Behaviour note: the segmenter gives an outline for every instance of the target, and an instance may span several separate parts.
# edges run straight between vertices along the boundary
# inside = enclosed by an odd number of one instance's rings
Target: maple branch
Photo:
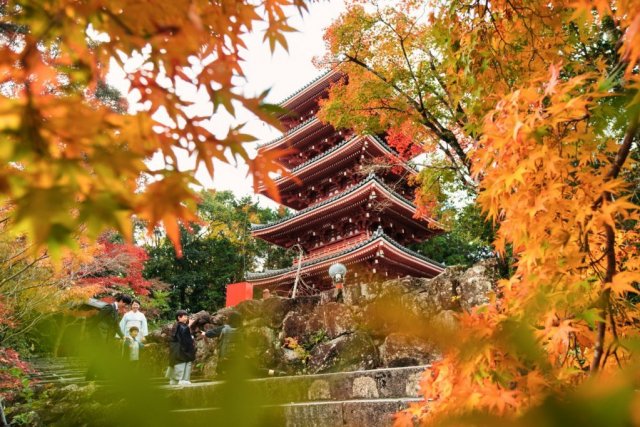
[[[568,359],[569,355],[571,351],[571,344],[567,345],[567,350],[565,354],[564,358],[560,365],[561,367],[564,366]],[[575,333],[571,332],[569,334],[569,341],[570,341],[572,337],[574,340],[574,346],[576,341]]]
[[[49,256],[46,254],[34,260],[12,275],[0,281],[0,288],[5,284],[10,281],[17,277],[23,273],[34,265],[42,260],[47,258]]]
[[[22,335],[31,329],[39,323],[42,319],[51,315],[51,313],[44,313],[37,316],[31,321],[29,325],[11,330],[13,332],[5,334],[2,338],[3,343],[9,342],[9,340],[15,336]]]
[[[422,110],[426,109],[425,108],[422,90],[415,74],[407,53],[404,43],[404,39],[400,37],[400,43],[401,49],[411,77],[415,85],[416,89],[416,93]]]
[[[53,282],[49,282],[41,283],[34,285],[23,287],[19,288],[21,289],[17,289],[12,293],[15,294],[13,295],[22,293],[31,289],[40,288],[45,288],[53,286],[57,286],[61,283],[54,281]]]
[[[607,348],[607,350],[604,357],[603,362],[603,366],[607,364],[606,363],[608,359],[612,352],[611,353],[612,346],[613,348],[613,343],[611,343]]]
[[[617,330],[617,326],[616,326],[614,314],[610,304],[609,305],[609,319],[611,326],[612,331],[615,341],[615,342],[619,342],[619,338]]]
[[[605,177],[607,181],[617,178],[629,154],[633,142],[639,134],[640,129],[638,125],[638,116],[634,116],[622,144],[617,153],[611,168]],[[607,262],[606,273],[603,282],[605,286],[612,281],[616,271],[615,234],[613,227],[609,224],[605,224],[606,244],[605,250]],[[603,350],[606,328],[606,320],[600,320],[597,325],[597,330],[593,360],[591,366],[591,372],[594,373],[598,371],[601,362]],[[604,290],[601,297],[602,313],[604,314],[601,318],[606,319],[607,311],[610,307],[609,299],[611,290],[609,288]],[[605,200],[610,201],[612,196],[610,192],[603,192],[603,194],[597,199],[592,208],[595,209]]]
[[[640,134],[640,128],[638,124],[638,118],[636,116],[626,134],[622,144],[617,153],[615,159],[611,168],[606,176],[609,179],[615,179],[619,175],[620,171],[628,156],[633,142]]]
[[[396,28],[386,21],[382,16],[378,7],[378,19],[394,33],[398,38],[403,57],[405,61],[410,75],[415,85],[416,93],[419,103],[421,111],[425,109],[423,94],[412,65],[407,53],[405,46],[406,35],[404,36],[399,33]],[[417,21],[415,21],[406,34],[410,34]]]
[[[344,56],[351,62],[363,68],[374,75],[380,80],[391,87],[395,90],[411,104],[417,111],[421,111],[420,104],[397,85],[397,84],[390,81],[383,75],[379,72],[361,60],[356,57],[347,54]]]
[[[401,113],[406,113],[406,111],[399,108],[388,105],[377,105],[379,106],[363,107],[351,110],[354,111],[377,111],[382,110],[395,111]]]
[[[608,181],[617,178],[625,162],[628,157],[634,140],[640,136],[640,127],[637,115],[632,121],[626,133],[623,141],[614,159],[610,169],[605,176],[605,181]],[[594,202],[591,209],[596,209],[608,197],[610,197],[610,193],[604,191]]]
[[[459,101],[456,106],[456,111],[461,114],[460,118],[455,118],[452,105],[453,103],[453,99],[448,88],[448,86],[440,77],[437,72],[434,62],[434,55],[429,51],[425,51],[430,57],[429,65],[435,79],[443,90],[449,99],[449,102],[445,102],[443,98],[438,94],[438,98],[445,104],[459,125],[464,126],[466,123],[466,113],[462,107]]]
[[[605,253],[607,254],[607,266],[605,276],[603,282],[603,286],[611,283],[616,272],[615,237],[615,233],[613,227],[605,223],[606,245]],[[599,369],[603,354],[606,326],[606,320],[599,320],[597,324],[597,330],[594,348],[594,353],[590,369],[592,373],[596,373]],[[608,288],[603,291],[600,300],[602,318],[606,319],[607,315],[607,310],[609,306],[609,301],[611,290]]]
[[[127,35],[132,36],[134,35],[134,32],[115,14],[108,8],[104,9],[103,8],[104,13],[112,19]]]
[[[470,162],[466,154],[460,145],[452,131],[441,125],[438,121],[428,110],[424,108],[414,99],[395,83],[391,81],[375,69],[356,57],[345,54],[346,59],[363,68],[375,76],[380,80],[392,88],[400,95],[421,115],[423,124],[429,129],[433,131],[440,139],[448,144],[452,148],[456,155],[462,163],[467,175],[470,175]],[[462,181],[471,188],[476,188],[466,178]],[[452,153],[445,153],[451,158]]]
[[[20,251],[14,254],[8,258],[1,260],[0,263],[5,264],[6,264],[21,256],[27,252],[33,245],[29,245]]]

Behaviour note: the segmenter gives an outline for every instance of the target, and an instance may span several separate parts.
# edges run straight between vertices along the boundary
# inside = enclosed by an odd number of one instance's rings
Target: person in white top
[[[131,327],[137,327],[139,331],[139,340],[143,342],[148,333],[148,329],[147,320],[144,314],[140,310],[140,302],[137,300],[133,300],[131,306],[131,310],[125,313],[119,324],[120,328],[126,338],[130,336],[129,332]]]

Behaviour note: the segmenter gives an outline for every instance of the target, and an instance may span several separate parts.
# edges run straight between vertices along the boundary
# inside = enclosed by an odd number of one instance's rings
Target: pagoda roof
[[[317,156],[310,159],[291,169],[287,175],[278,177],[274,180],[278,187],[289,181],[295,181],[297,177],[307,171],[320,166],[331,161],[336,157],[344,158],[341,155],[356,143],[363,139],[367,139],[376,145],[384,152],[397,156],[396,152],[380,138],[374,135],[357,135],[345,140]],[[406,163],[402,162],[403,167],[413,174],[418,171]],[[258,190],[261,193],[265,188],[263,184]]]
[[[279,102],[278,103],[281,107],[290,109],[299,99],[303,98],[309,92],[316,88],[320,88],[326,86],[340,74],[334,67],[320,74],[312,80]]]
[[[289,129],[282,135],[269,141],[257,145],[257,149],[262,149],[271,145],[273,145],[280,141],[282,141],[286,138],[292,135],[298,131],[313,122],[319,122],[316,116],[312,116],[312,117],[301,123]]]
[[[405,208],[412,218],[417,209],[415,205],[397,193],[374,174],[370,174],[367,178],[363,180],[354,186],[338,194],[297,212],[270,223],[255,225],[252,224],[251,228],[255,235],[267,234],[261,231],[273,231],[279,228],[285,227],[289,229],[295,224],[300,221],[308,221],[308,217],[326,211],[335,211],[338,206],[352,203],[353,199],[364,193],[368,193],[374,188],[379,188],[386,198]],[[422,219],[438,230],[442,229],[441,225],[436,221],[423,215]],[[429,227],[423,225],[425,229]]]
[[[316,116],[312,116],[311,118],[286,131],[283,135],[272,140],[258,145],[258,150],[263,150],[276,148],[286,142],[292,141],[292,139],[304,130],[309,130],[315,128],[319,130],[325,127],[329,127],[330,124],[321,122]]]
[[[368,239],[341,251],[331,253],[327,255],[302,262],[301,269],[305,272],[322,270],[336,262],[340,262],[348,264],[350,260],[369,253],[373,251],[378,251],[380,247],[386,245],[390,252],[408,262],[414,264],[414,269],[418,267],[435,275],[445,270],[443,265],[403,246],[385,234],[379,229]],[[248,272],[245,276],[246,280],[255,282],[267,279],[271,282],[275,279],[281,280],[295,277],[298,268],[297,264],[287,268],[260,272]]]
[[[289,171],[292,173],[300,171],[310,165],[330,156],[335,152],[340,150],[343,147],[360,138],[366,138],[375,142],[390,154],[397,155],[397,152],[394,150],[380,138],[374,135],[356,135],[338,144],[321,154],[297,166]],[[406,167],[414,172],[418,172],[407,164],[403,163]]]

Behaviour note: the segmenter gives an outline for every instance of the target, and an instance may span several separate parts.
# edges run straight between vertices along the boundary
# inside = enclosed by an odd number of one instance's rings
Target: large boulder
[[[287,314],[282,322],[282,326],[281,343],[287,338],[295,338],[299,344],[306,348],[310,348],[321,342],[339,337],[341,335],[355,331],[358,328],[351,309],[343,304],[333,302],[329,302],[318,306],[310,313],[302,313],[298,311],[292,311]]]
[[[431,318],[431,328],[439,331],[449,337],[455,332],[458,326],[458,320],[456,312],[449,310],[444,310]]]
[[[475,306],[485,304],[489,302],[489,293],[494,292],[498,274],[496,260],[486,260],[476,264],[462,273],[459,278],[459,290],[458,292],[461,309],[468,310]]]
[[[308,335],[309,327],[309,314],[303,314],[296,312],[289,312],[284,319],[282,323],[282,327],[281,342],[284,342],[284,339],[289,338],[294,338],[300,342]]]
[[[417,337],[406,334],[395,333],[387,336],[380,348],[380,356],[385,367],[394,367],[413,366],[427,364],[432,362],[438,358],[439,354],[431,343]]]
[[[191,328],[193,331],[198,330],[204,330],[204,326],[212,322],[211,316],[208,312],[203,310],[195,314],[190,317],[191,323]]]
[[[270,368],[274,366],[278,363],[278,358],[281,353],[277,337],[277,333],[272,329],[266,326],[256,326],[252,327],[246,327],[241,330],[244,340],[245,346],[241,351],[245,353],[248,358],[254,361],[255,366],[259,368]]]
[[[335,302],[331,302],[317,307],[309,320],[312,331],[324,330],[326,336],[332,339],[336,338],[341,335],[355,331],[356,327],[351,309],[346,305]]]
[[[459,310],[458,291],[459,284],[458,277],[464,271],[464,267],[455,266],[446,269],[442,274],[431,279],[423,279],[423,285],[418,291],[415,296],[417,309],[423,312],[427,312],[431,315],[443,310]]]
[[[295,308],[297,304],[295,300],[288,298],[276,297],[272,297],[262,301],[262,310],[261,314],[266,325],[273,328],[280,328],[285,317],[285,316]]]
[[[311,350],[307,364],[309,372],[316,373],[364,370],[377,368],[381,366],[378,350],[375,345],[372,339],[368,334],[361,332],[354,332],[354,333],[342,335],[330,341],[320,343]]]
[[[225,307],[212,314],[210,317],[210,324],[217,326],[221,326],[227,323],[230,314],[237,311],[235,307]]]
[[[207,338],[196,339],[197,356],[195,364],[200,370],[202,374],[205,378],[210,378],[215,377],[218,358],[219,339],[215,338],[211,339]]]
[[[242,317],[243,321],[247,322],[253,319],[262,317],[262,300],[245,300],[237,304],[234,309],[239,312]]]

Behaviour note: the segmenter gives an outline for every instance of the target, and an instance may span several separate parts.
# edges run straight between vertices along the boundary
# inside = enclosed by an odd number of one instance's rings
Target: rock
[[[321,295],[309,295],[305,296],[300,296],[290,300],[293,301],[294,305],[293,309],[297,311],[311,311],[315,306],[320,305],[322,299]]]
[[[461,271],[463,271],[462,267],[455,266],[446,269],[442,274],[432,279],[425,280],[425,282],[416,295],[416,303],[418,310],[429,313],[431,315],[443,310],[459,310],[459,304],[457,296],[458,282],[458,277]]]
[[[211,378],[215,377],[218,358],[219,339],[215,338],[211,339],[207,338],[196,340],[197,357],[194,365],[199,366],[202,373],[205,378]]]
[[[405,388],[405,395],[413,397],[420,397],[421,395],[420,383],[425,374],[426,371],[421,372],[410,374],[407,380]]]
[[[280,328],[286,315],[292,311],[296,305],[296,301],[288,298],[276,297],[272,297],[262,301],[262,311],[261,315],[264,320],[266,325],[273,328]]]
[[[215,313],[210,316],[210,323],[216,326],[221,326],[227,323],[228,316],[233,312],[238,312],[234,307],[226,307],[219,310]]]
[[[369,369],[373,369],[381,366],[378,352],[370,336],[362,332],[354,332],[354,333],[343,335],[330,341],[319,344],[311,350],[310,356],[308,362],[308,368],[311,373],[318,373],[362,370]]]
[[[363,303],[363,298],[361,292],[361,286],[358,284],[345,284],[343,291],[343,301],[345,305],[352,306],[357,305]]]
[[[358,297],[357,301],[362,304],[363,303],[369,302],[373,300],[378,297],[381,289],[381,284],[376,282],[377,283],[363,283],[359,285],[358,293]]]
[[[306,372],[306,361],[308,354],[301,346],[294,349],[286,348],[281,347],[275,350],[279,358],[279,362],[275,369],[278,371],[293,375]]]
[[[374,300],[373,302],[365,306],[360,317],[361,321],[359,328],[365,330],[374,337],[383,339],[391,333],[412,330],[423,323],[424,320],[419,319],[409,307],[407,307],[408,302],[396,297],[386,296],[386,297]]]
[[[497,277],[497,263],[493,260],[486,260],[473,266],[462,273],[459,280],[459,294],[461,309],[468,310],[475,306],[485,304],[489,302],[488,293],[495,291],[495,285]]]
[[[319,297],[320,295],[320,305],[336,301],[334,296],[335,290],[333,289],[329,289],[331,290],[327,290],[320,292]]]
[[[160,342],[158,343],[146,343],[140,358],[141,368],[148,372],[152,373],[155,375],[163,375],[165,370],[168,365],[169,355],[169,347],[167,342]]]
[[[397,333],[388,335],[380,349],[380,354],[384,366],[389,367],[415,366],[430,363],[440,356],[435,350],[434,346],[424,340],[413,336]]]
[[[433,329],[440,331],[445,334],[450,334],[454,332],[458,326],[458,321],[456,312],[449,310],[444,310],[432,317],[431,322]]]
[[[309,315],[304,315],[297,312],[289,312],[284,319],[282,323],[283,339],[288,337],[295,338],[300,342],[307,336],[308,332],[308,325]]]
[[[211,324],[211,316],[208,312],[203,310],[191,316],[191,325],[190,325],[192,330],[201,329],[206,324]]]
[[[246,300],[242,301],[235,306],[235,310],[240,313],[244,322],[246,322],[259,317],[262,315],[262,300]]]
[[[149,343],[164,343],[168,341],[170,336],[171,329],[173,324],[162,325],[159,329],[152,330],[145,338],[145,341]]]
[[[317,308],[309,320],[310,327],[316,331],[320,330],[324,330],[328,338],[333,339],[341,335],[354,331],[356,327],[351,310],[344,304],[333,302],[317,307]]]
[[[243,328],[242,332],[245,344],[243,351],[254,363],[258,368],[269,368],[275,366],[277,362],[277,357],[279,354],[279,346],[277,342],[277,335],[274,330],[265,326],[260,327],[247,327]]]

